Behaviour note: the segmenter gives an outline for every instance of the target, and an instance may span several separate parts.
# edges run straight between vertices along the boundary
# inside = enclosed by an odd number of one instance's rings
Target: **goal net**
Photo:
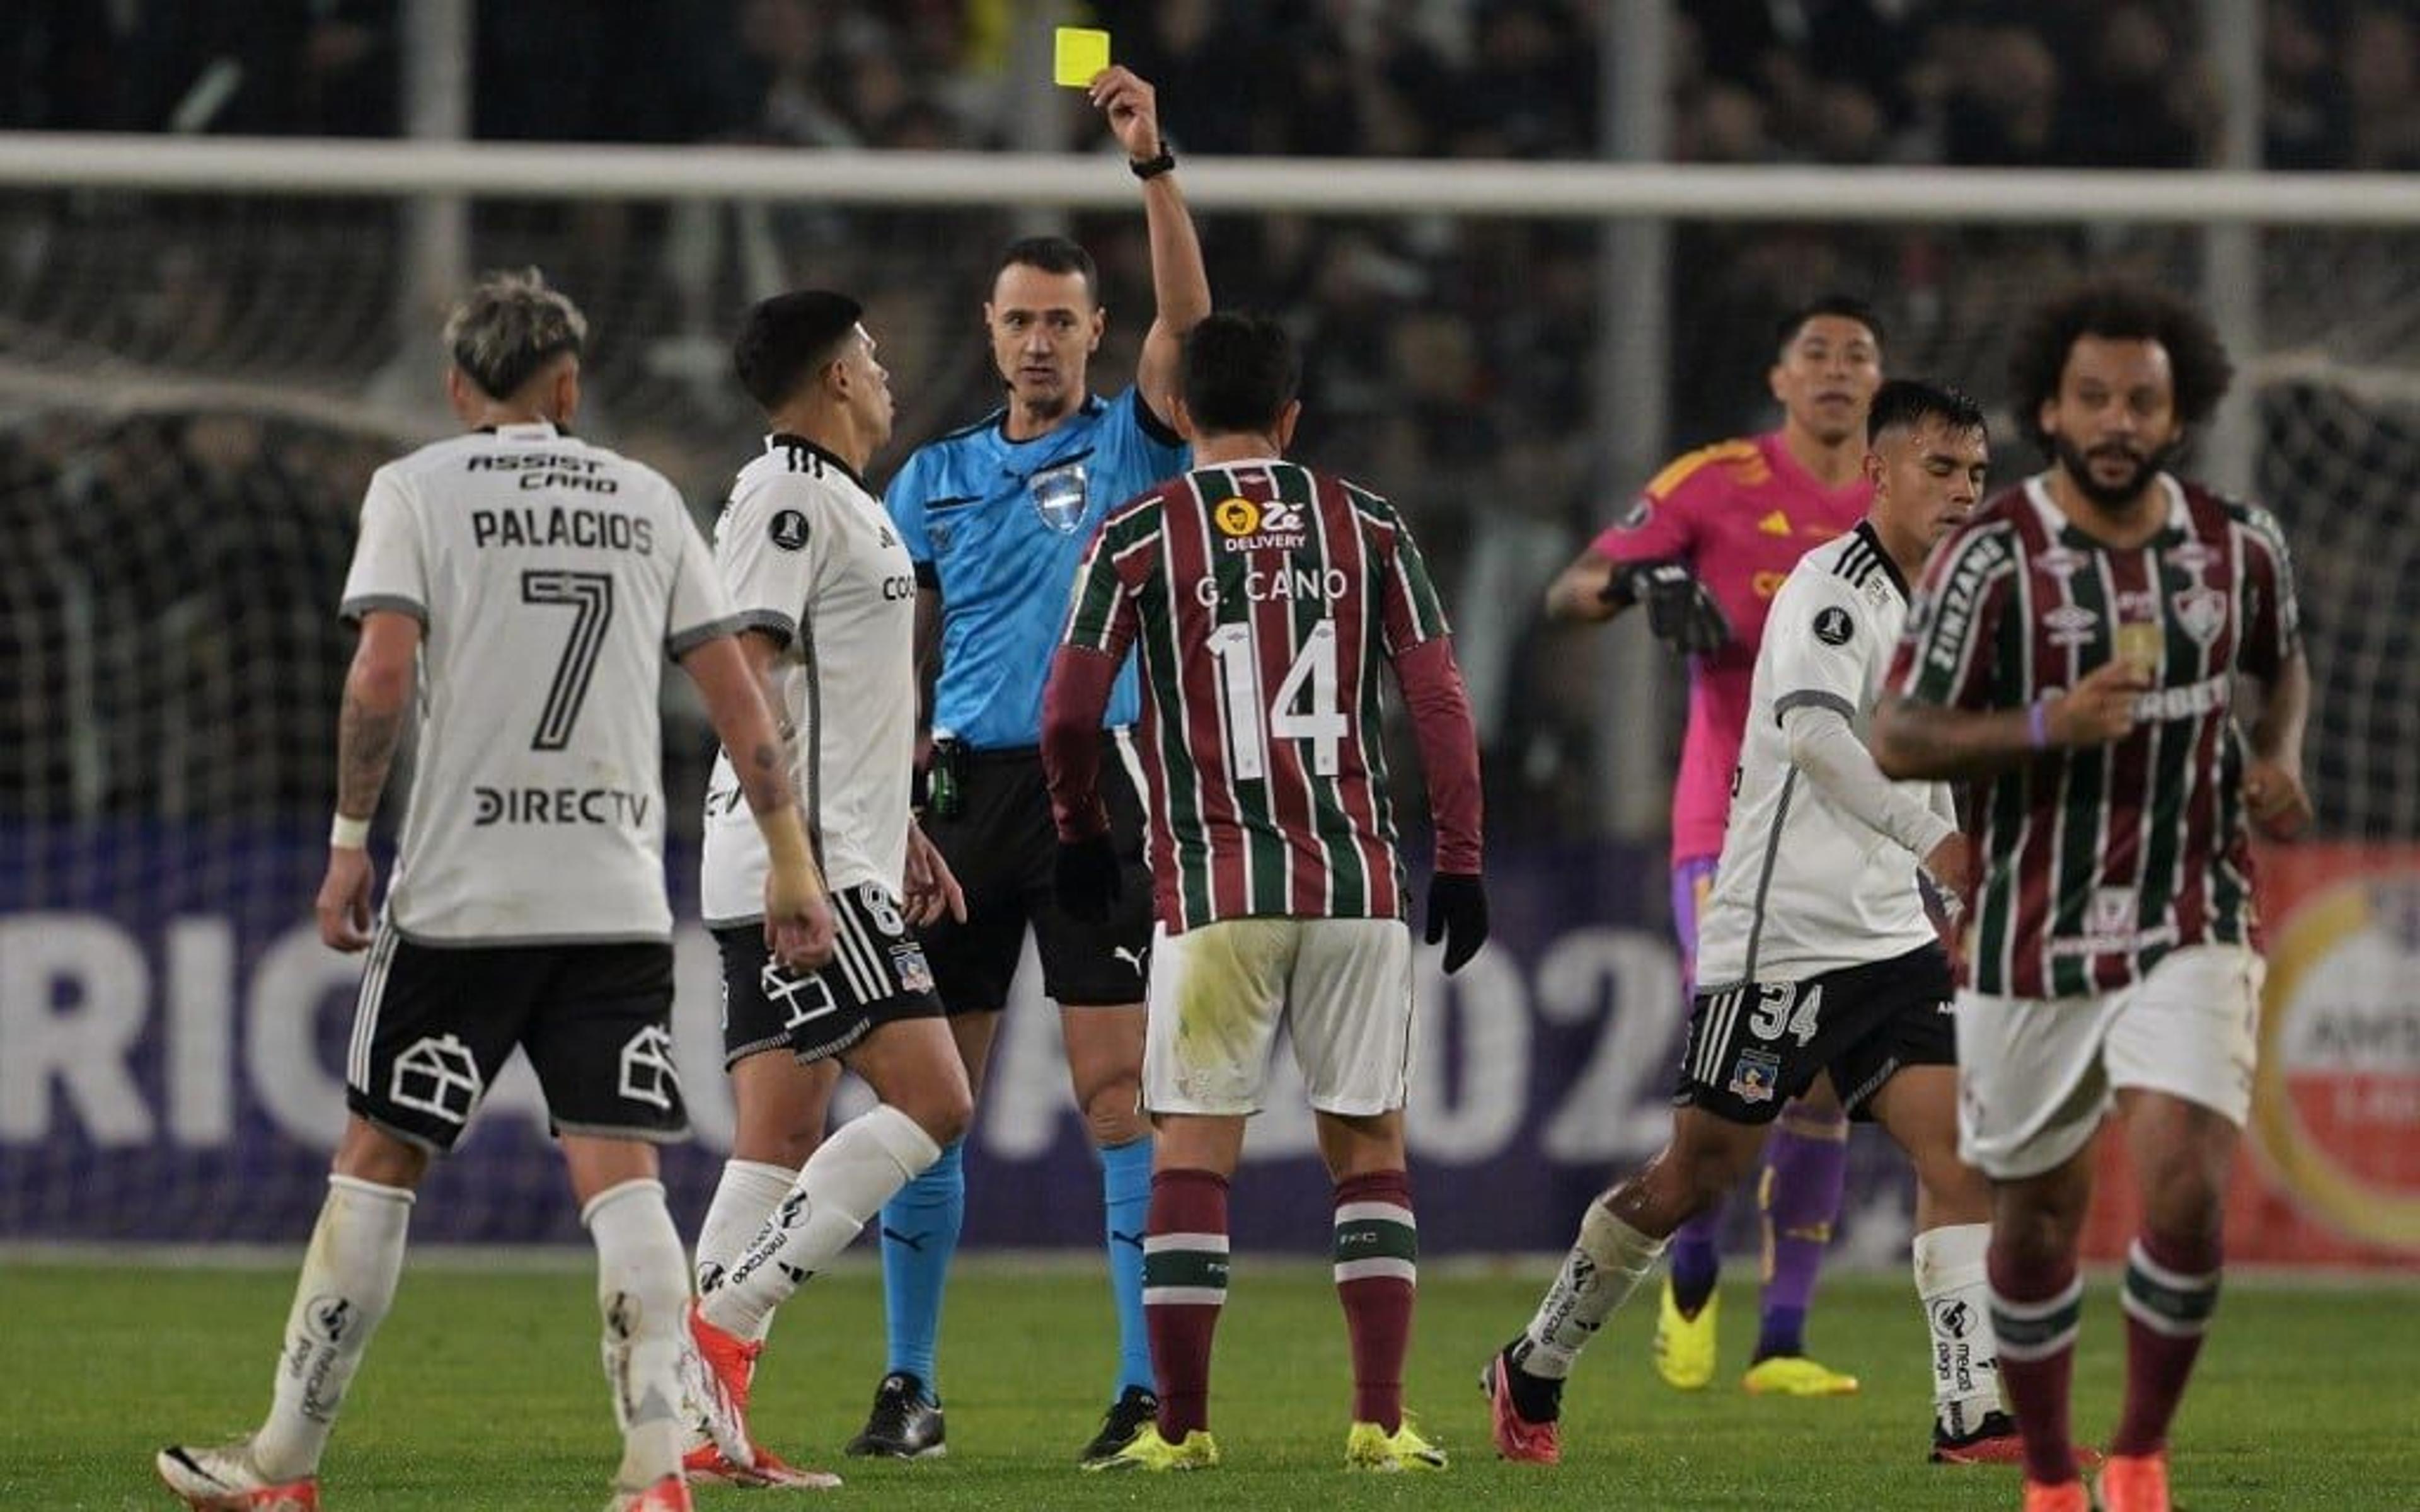
[[[253,183],[213,193],[0,187],[0,1239],[294,1240],[306,1230],[342,1110],[340,1069],[358,965],[318,946],[309,917],[334,783],[334,719],[352,639],[333,617],[364,485],[376,465],[445,430],[434,307],[411,301],[420,201],[403,193],[288,198]],[[1306,346],[1307,457],[1373,482],[1415,519],[1456,620],[1490,762],[1491,846],[1512,899],[1493,961],[1428,997],[1415,1090],[1415,1149],[1440,1175],[1521,1199],[1514,1227],[1478,1202],[1472,1242],[1544,1249],[1610,1160],[1641,1153],[1661,1122],[1666,1045],[1678,1025],[1655,842],[1589,841],[1607,783],[1668,781],[1668,770],[1604,772],[1591,731],[1605,652],[1544,633],[1531,611],[1544,581],[1640,480],[1606,474],[1601,343],[1629,314],[1607,301],[1597,228],[1551,202],[1460,209],[1450,182],[1415,205],[1264,214],[1232,189],[1199,217],[1219,301],[1280,313]],[[993,403],[978,322],[989,256],[1036,208],[959,202],[588,198],[536,186],[471,205],[458,267],[540,265],[591,316],[583,432],[661,468],[706,520],[760,429],[727,373],[727,337],[750,300],[804,283],[861,293],[900,396],[903,444],[968,422]],[[2268,230],[2261,248],[2260,350],[2242,353],[2260,495],[2283,515],[2298,556],[2319,689],[2310,756],[2322,828],[2336,838],[2420,841],[2420,667],[2413,629],[2420,532],[2420,230]],[[2045,286],[2111,262],[2195,287],[2200,246],[2193,231],[2132,226],[2105,218],[2055,226],[1675,221],[1659,452],[1759,425],[1771,318],[1791,302],[1838,286],[1878,296],[1895,369],[1951,379],[1997,403],[2006,331]],[[1049,1016],[1022,1001],[1007,1017],[975,1154],[1044,1173],[1018,1214],[977,1214],[975,1229],[1023,1242],[1089,1242],[1098,1220]],[[431,1183],[423,1231],[467,1240],[565,1240],[578,1231],[533,1088],[517,1077]],[[669,1153],[676,1207],[694,1219],[728,1136],[710,947],[684,933],[676,1042],[703,1143]],[[1067,217],[1102,263],[1110,332],[1095,371],[1121,385],[1149,313],[1148,250],[1131,205]],[[681,691],[667,690],[673,885],[692,918],[694,819],[711,737]],[[1275,1091],[1253,1152],[1316,1175],[1308,1126]],[[1997,477],[2033,465],[2003,425]]]

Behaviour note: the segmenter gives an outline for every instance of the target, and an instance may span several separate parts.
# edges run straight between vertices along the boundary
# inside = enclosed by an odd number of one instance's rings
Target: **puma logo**
[[[1143,1248],[1144,1234],[1139,1231],[1134,1233],[1126,1233],[1110,1228],[1109,1237],[1113,1243],[1127,1244],[1139,1250]]]
[[[1130,948],[1121,947],[1112,949],[1111,954],[1113,958],[1126,962],[1138,977],[1144,975],[1144,954]]]
[[[880,1237],[885,1242],[897,1243],[911,1251],[922,1253],[923,1241],[929,1236],[923,1233],[909,1234],[884,1226],[880,1230]]]

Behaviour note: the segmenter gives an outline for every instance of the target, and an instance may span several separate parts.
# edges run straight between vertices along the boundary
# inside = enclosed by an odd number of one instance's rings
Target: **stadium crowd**
[[[1593,417],[1600,254],[1594,227],[1435,218],[1352,221],[1211,214],[1201,221],[1222,303],[1280,314],[1309,353],[1307,455],[1388,488],[1422,526],[1465,636],[1472,692],[1506,834],[1569,835],[1603,819],[1589,720],[1599,664],[1538,624],[1534,586],[1642,480],[1606,475]],[[1680,0],[1673,39],[1670,158],[1683,162],[2191,167],[2215,152],[2221,106],[2190,0]],[[892,148],[1094,147],[1079,98],[1038,127],[1016,66],[1017,8],[1002,0],[717,0],[674,8],[621,0],[581,8],[477,6],[471,130],[477,138]],[[916,377],[883,477],[913,442],[977,416],[994,401],[957,249],[1004,240],[1016,208],[945,212],[489,204],[473,218],[474,262],[538,262],[599,316],[592,398],[599,432],[663,467],[702,512],[717,504],[747,414],[721,363],[730,321],[749,299],[801,279],[864,290],[894,369]],[[1179,153],[1578,160],[1601,154],[1603,49],[1614,7],[1582,0],[1096,0],[1122,59],[1158,85]],[[271,211],[259,205],[68,200],[0,197],[0,233],[26,275],[1,303],[0,359],[85,346],[167,375],[271,379],[369,397],[403,352],[399,320],[358,291],[392,285],[403,257],[388,207],[335,204]],[[1675,448],[1756,428],[1773,316],[1814,288],[1847,286],[1874,296],[1899,360],[1955,354],[1955,377],[1994,399],[2004,328],[2028,289],[2071,270],[2084,249],[2131,270],[2190,278],[2195,246],[2180,234],[1681,224],[1675,228],[1668,435]],[[0,36],[0,128],[386,136],[400,130],[407,13],[397,0],[233,0],[221,5],[26,0]],[[2274,167],[2420,169],[2420,19],[2393,0],[2271,0],[2262,138]],[[0,470],[21,478],[10,498],[87,499],[90,480],[168,450],[182,470],[225,446],[175,420],[70,429],[84,447],[0,426]],[[261,501],[303,495],[339,520],[358,497],[358,467],[326,465],[361,442],[269,424]],[[1104,265],[1110,361],[1127,366],[1148,301],[1148,250],[1131,215],[1077,219]],[[163,802],[149,781],[120,774],[132,807]],[[59,808],[56,789],[8,799],[38,812]],[[326,593],[327,563],[300,576]]]

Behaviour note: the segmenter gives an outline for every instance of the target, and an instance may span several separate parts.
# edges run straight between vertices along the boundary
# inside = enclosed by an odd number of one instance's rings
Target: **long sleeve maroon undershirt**
[[[1041,737],[1041,755],[1058,835],[1070,843],[1105,833],[1109,823],[1097,788],[1102,745],[1100,733],[1118,669],[1118,659],[1090,648],[1062,645],[1056,652],[1046,684]]]
[[[1476,874],[1481,870],[1482,798],[1477,743],[1465,686],[1448,639],[1439,637],[1419,643],[1394,659],[1396,677],[1416,733],[1435,834],[1435,868],[1438,872]],[[1088,648],[1063,646],[1057,651],[1046,687],[1042,732],[1042,756],[1058,835],[1070,842],[1100,834],[1109,825],[1098,790],[1101,718],[1108,705],[1117,669],[1115,659]]]

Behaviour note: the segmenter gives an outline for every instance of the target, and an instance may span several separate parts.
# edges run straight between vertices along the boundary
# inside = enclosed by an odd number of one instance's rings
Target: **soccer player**
[[[965,889],[967,919],[939,918],[924,937],[933,973],[970,1079],[978,1090],[1029,925],[1035,932],[1047,995],[1058,1003],[1074,1095],[1102,1164],[1106,1245],[1121,1344],[1110,1408],[1080,1458],[1089,1462],[1117,1452],[1155,1412],[1142,1314],[1140,1238],[1150,1196],[1151,1131],[1139,1111],[1145,957],[1150,945],[1138,802],[1122,758],[1107,789],[1119,846],[1136,880],[1125,905],[1105,921],[1070,918],[1049,894],[1053,839],[1038,754],[1043,687],[1077,563],[1105,513],[1186,466],[1170,409],[1183,335],[1211,306],[1201,252],[1160,132],[1153,87],[1123,68],[1108,69],[1090,86],[1140,180],[1150,239],[1156,314],[1141,345],[1134,386],[1107,401],[1088,392],[1089,363],[1107,326],[1094,262],[1079,245],[1057,237],[1017,240],[1001,255],[984,310],[992,358],[1007,393],[1001,409],[915,452],[891,482],[886,501],[917,571],[919,664],[939,649],[925,826]],[[962,1224],[966,1184],[954,1141],[936,1165],[884,1210],[881,1232],[890,1359],[867,1422],[848,1452],[914,1458],[940,1453],[945,1443],[935,1357],[943,1290]],[[1124,753],[1138,704],[1130,673],[1109,705],[1107,741]]]
[[[1866,408],[1881,380],[1881,324],[1861,301],[1831,295],[1783,319],[1767,383],[1785,418],[1777,430],[1707,447],[1674,460],[1549,588],[1546,609],[1556,619],[1601,622],[1643,604],[1654,633],[1691,658],[1689,713],[1672,809],[1672,907],[1686,997],[1695,992],[1699,916],[1715,879],[1761,637],[1772,596],[1804,553],[1856,525],[1871,502],[1864,469]],[[1848,1122],[1827,1088],[1784,1108],[1767,1149],[1759,1196],[1766,1264],[1759,1340],[1744,1383],[1750,1392],[1816,1396],[1854,1393],[1858,1382],[1805,1356],[1805,1326],[1823,1250],[1842,1200]],[[1659,1311],[1653,1357],[1660,1376],[1678,1390],[1703,1389],[1715,1372],[1721,1206],[1714,1203],[1676,1235]]]
[[[1886,781],[1860,740],[1907,609],[1907,582],[1980,497],[1987,453],[1983,415],[1964,394],[1912,381],[1886,383],[1872,401],[1866,467],[1874,504],[1854,532],[1807,553],[1776,594],[1754,671],[1746,728],[1717,876],[1701,925],[1698,989],[1668,1145],[1589,1206],[1575,1246],[1524,1333],[1499,1352],[1485,1375],[1497,1447],[1508,1459],[1559,1462],[1559,1392],[1579,1351],[1652,1265],[1678,1226],[1719,1198],[1753,1161],[1783,1100],[1827,1077],[1851,1115],[1877,1120],[1912,1159],[1918,1180],[1915,1273],[1934,1357],[1935,1459],[2010,1458],[2014,1430],[1999,1409],[1991,1339],[1982,1325],[1989,1189],[1957,1156],[1950,966],[1918,888],[1918,866],[1951,896],[1967,884],[1970,856],[1946,786]]]
[[[917,688],[912,656],[916,581],[907,551],[861,472],[892,430],[893,400],[857,301],[834,292],[802,289],[754,305],[735,345],[735,368],[770,426],[764,452],[742,469],[716,530],[716,563],[744,628],[738,641],[751,671],[768,682],[832,897],[836,959],[816,971],[794,972],[766,951],[756,914],[767,854],[753,827],[741,821],[737,773],[727,750],[718,758],[707,796],[700,898],[722,958],[724,1044],[737,1111],[734,1144],[701,1232],[696,1259],[700,1302],[692,1330],[737,1412],[744,1415],[753,1366],[776,1306],[844,1248],[889,1198],[964,1133],[972,1099],[914,929],[964,903],[949,872],[909,817]],[[830,1486],[833,1477],[799,1470],[752,1443],[737,1457],[695,1435],[685,1460],[692,1474],[748,1484]],[[838,1064],[857,1072],[881,1098],[876,1107],[820,1139]]]
[[[2089,1504],[2070,1437],[2070,1382],[2082,1304],[2076,1248],[2092,1185],[2092,1137],[2114,1099],[2146,1208],[2123,1276],[2128,1349],[2124,1407],[2099,1480],[2104,1512],[2166,1512],[2168,1428],[2218,1299],[2223,1197],[2250,1100],[2263,965],[2255,950],[2248,818],[2281,838],[2308,821],[2300,751],[2309,695],[2288,556],[2274,518],[2174,475],[2178,452],[2226,393],[2232,369],[2207,318],[2164,290],[2101,281],[2047,301],[2020,330],[2010,359],[2012,406],[2046,454],[2048,470],[1993,499],[1931,563],[1873,733],[1880,764],[1893,776],[1969,780],[1980,876],[1957,1001],[1962,1152],[1993,1180],[1995,1216],[1987,1266],[2005,1383],[2023,1433],[2028,1512],[2082,1512]]]
[[[1298,416],[1296,354],[1281,327],[1260,317],[1223,314],[1203,320],[1187,340],[1178,422],[1196,448],[1192,471],[1115,510],[1087,550],[1048,686],[1043,751],[1060,843],[1056,867],[1061,904],[1080,917],[1103,917],[1121,903],[1127,872],[1101,795],[1099,722],[1129,647],[1137,647],[1145,687],[1140,741],[1150,796],[1154,940],[1143,1090],[1156,1134],[1143,1290],[1159,1398],[1156,1420],[1094,1469],[1197,1470],[1218,1462],[1207,1412],[1211,1344],[1229,1280],[1228,1191],[1281,1022],[1304,1076],[1334,1187],[1334,1269],[1355,1374],[1345,1463],[1362,1471],[1444,1470],[1447,1458],[1404,1419],[1402,1383],[1416,1288],[1417,1238],[1403,1120],[1413,997],[1405,890],[1378,730],[1381,664],[1391,665],[1418,733],[1436,838],[1426,935],[1455,971],[1485,942],[1479,764],[1474,732],[1442,610],[1409,530],[1384,499],[1281,459]]]
[[[369,485],[341,612],[361,627],[340,714],[337,810],[317,912],[322,939],[341,951],[369,949],[347,1067],[349,1119],[295,1293],[267,1421],[225,1448],[165,1448],[155,1463],[169,1487],[195,1509],[316,1508],[318,1462],[350,1380],[396,1290],[414,1194],[434,1155],[451,1149],[516,1047],[535,1068],[598,1258],[605,1366],[625,1443],[612,1506],[621,1512],[684,1512],[691,1503],[682,1473],[683,1315],[690,1300],[682,1247],[666,1207],[653,1143],[681,1137],[688,1125],[668,1037],[674,965],[662,871],[659,687],[665,659],[678,659],[729,749],[768,852],[760,929],[769,954],[798,969],[830,957],[832,920],[782,763],[778,732],[733,637],[736,623],[680,495],[656,471],[566,433],[578,407],[585,320],[533,270],[482,279],[447,321],[448,397],[469,432],[381,467]],[[399,739],[416,714],[419,750],[393,885],[371,933],[374,871],[365,841]]]

